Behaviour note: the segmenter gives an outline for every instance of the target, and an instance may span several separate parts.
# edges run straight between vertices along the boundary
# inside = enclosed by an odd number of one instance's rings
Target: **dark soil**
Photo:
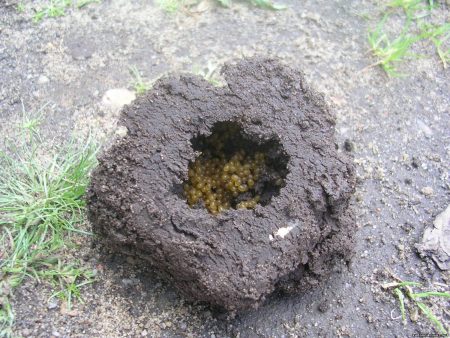
[[[139,99],[124,110],[119,123],[127,128],[128,134],[101,156],[99,166],[93,175],[88,200],[89,217],[95,231],[106,246],[114,248],[121,252],[136,254],[150,262],[160,272],[171,279],[187,298],[204,301],[231,310],[240,310],[258,306],[277,286],[292,291],[315,286],[332,271],[331,267],[335,262],[349,257],[356,225],[348,200],[355,189],[355,171],[349,156],[336,150],[334,134],[335,118],[321,97],[308,87],[301,73],[272,60],[249,59],[224,67],[225,87],[215,88],[205,80],[193,77],[169,78],[160,80],[146,96]],[[277,139],[289,161],[285,186],[268,206],[259,205],[253,210],[230,210],[218,216],[211,215],[203,208],[189,208],[185,199],[173,189],[186,179],[188,163],[196,157],[190,140],[196,135],[208,135],[216,124],[221,122],[232,122],[240,125],[248,139],[260,144],[271,139]],[[275,160],[282,155],[272,151],[268,156]]]
[[[348,269],[340,264],[334,265],[331,277],[322,285],[300,294],[285,297],[273,292],[262,307],[238,315],[233,321],[226,321],[213,317],[209,307],[188,302],[147,263],[133,258],[108,253],[104,246],[93,247],[89,236],[77,239],[77,247],[60,254],[69,263],[79,260],[97,272],[96,282],[81,289],[82,302],[74,301],[72,315],[63,310],[63,302],[50,303],[49,299],[55,289],[29,278],[15,293],[13,305],[15,313],[14,334],[26,337],[378,337],[405,337],[438,333],[423,315],[403,326],[400,316],[398,302],[393,294],[382,289],[380,285],[394,281],[394,277],[423,283],[424,291],[449,284],[450,274],[442,271],[432,262],[417,256],[416,244],[421,241],[423,232],[449,204],[450,188],[449,172],[450,67],[444,69],[431,43],[421,42],[414,46],[412,53],[429,56],[399,63],[399,70],[405,77],[390,78],[378,67],[367,67],[377,61],[369,52],[367,33],[381,20],[379,0],[277,0],[289,6],[287,10],[274,12],[256,8],[246,2],[234,1],[231,9],[222,8],[207,0],[200,2],[192,16],[184,11],[168,15],[149,0],[111,0],[67,11],[67,16],[43,20],[39,25],[32,21],[33,9],[48,1],[25,1],[26,13],[18,13],[15,9],[16,0],[9,0],[6,7],[0,0],[0,143],[9,135],[22,115],[22,101],[27,113],[42,110],[45,121],[41,127],[48,139],[59,144],[70,134],[94,132],[102,140],[124,132],[116,129],[119,111],[105,105],[102,98],[111,89],[132,88],[129,67],[136,66],[146,81],[153,81],[169,72],[204,72],[227,61],[258,54],[272,56],[304,72],[307,81],[321,92],[336,114],[336,138],[340,149],[353,153],[358,182],[354,199],[357,225],[355,254]],[[448,302],[436,298],[427,303],[442,322],[449,325]],[[434,1],[438,5],[431,15],[437,25],[448,21],[449,5]],[[402,31],[401,9],[388,27],[396,34]],[[92,229],[87,221],[79,226],[86,230]]]

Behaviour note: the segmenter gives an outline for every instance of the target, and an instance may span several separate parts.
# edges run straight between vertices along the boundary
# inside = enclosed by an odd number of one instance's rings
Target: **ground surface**
[[[118,111],[100,104],[105,90],[130,86],[129,66],[136,65],[148,79],[154,79],[169,71],[186,71],[238,57],[257,54],[276,56],[305,72],[307,80],[334,105],[338,118],[337,133],[341,150],[346,139],[351,140],[360,181],[355,199],[358,211],[357,253],[349,269],[341,269],[323,287],[295,297],[274,296],[260,309],[231,319],[215,314],[202,305],[186,303],[171,286],[156,277],[155,272],[133,259],[113,255],[80,237],[78,250],[69,254],[80,258],[98,271],[98,282],[83,290],[84,304],[76,304],[74,313],[65,312],[62,304],[46,302],[52,290],[33,281],[28,282],[15,293],[16,334],[26,336],[114,337],[131,336],[165,337],[182,336],[198,337],[313,336],[391,337],[433,332],[429,323],[421,319],[404,327],[398,318],[398,307],[393,297],[381,291],[380,283],[392,281],[392,274],[407,280],[448,283],[448,276],[440,272],[432,263],[421,260],[414,249],[424,229],[449,203],[449,150],[450,69],[444,70],[435,58],[419,59],[402,67],[410,76],[398,79],[388,79],[379,68],[364,68],[375,61],[369,57],[366,35],[368,22],[363,19],[365,13],[376,12],[376,4],[370,1],[287,1],[289,10],[274,13],[237,4],[232,9],[208,8],[203,13],[167,15],[148,0],[129,1],[117,0],[75,11],[66,17],[46,20],[36,25],[26,15],[17,13],[12,6],[0,6],[0,130],[5,135],[21,112],[21,99],[29,111],[35,111],[50,101],[55,105],[46,110],[44,132],[57,140],[71,131],[86,132],[91,128],[102,138],[114,132]]]

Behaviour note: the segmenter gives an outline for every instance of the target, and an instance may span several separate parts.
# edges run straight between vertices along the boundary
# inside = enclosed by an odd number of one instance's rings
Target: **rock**
[[[47,308],[50,310],[58,308],[58,303],[55,299],[51,299],[48,303]]]
[[[347,139],[346,139],[344,143],[344,149],[349,152],[353,152],[355,149],[354,143],[351,140]]]
[[[135,285],[136,283],[136,281],[132,279],[125,278],[121,280],[122,284],[126,287],[131,287]]]
[[[310,89],[300,72],[269,59],[248,59],[224,67],[223,72],[228,86],[216,88],[200,77],[186,76],[161,78],[147,94],[139,97],[121,112],[119,123],[129,131],[99,157],[99,165],[93,173],[88,195],[88,215],[95,233],[103,244],[116,251],[138,256],[149,262],[164,277],[170,279],[186,298],[202,301],[233,311],[257,307],[276,289],[292,292],[301,292],[326,280],[336,262],[349,259],[354,245],[353,238],[356,227],[353,209],[348,206],[355,189],[356,179],[353,161],[347,152],[337,152],[335,144],[335,117],[320,95]],[[200,152],[211,153],[208,135],[212,133],[227,134],[231,129],[236,132],[236,138],[230,139],[225,150],[230,158],[238,150],[253,154],[260,151],[265,153],[264,185],[257,181],[253,192],[262,196],[253,209],[236,209],[239,193],[227,210],[215,215],[208,212],[201,204],[190,208],[183,193],[183,183],[188,179],[188,167]]]
[[[324,300],[326,301],[323,301],[319,304],[318,309],[321,313],[324,313],[328,311],[330,306],[328,301]]]
[[[421,243],[417,244],[416,247],[421,255],[424,256],[431,257],[441,270],[450,270],[450,205],[448,205],[446,209],[435,218],[433,225],[428,227],[425,229]]]
[[[432,195],[434,191],[433,190],[431,187],[427,186],[428,187],[425,187],[421,189],[421,193],[425,196],[427,196],[427,197]]]
[[[31,336],[32,332],[30,329],[23,329],[21,332],[22,336],[26,337]]]
[[[45,75],[40,75],[37,82],[39,83],[37,84],[44,84],[49,82],[48,76],[47,78]]]
[[[127,128],[124,126],[118,126],[118,127],[115,132],[116,135],[122,138],[126,136],[128,132]],[[133,264],[135,263],[130,263]]]
[[[420,167],[421,166],[421,162],[419,158],[418,160],[418,158],[413,156],[412,159],[411,166],[412,164],[413,168],[417,168],[416,169]]]
[[[116,89],[111,89],[107,91],[104,95],[102,99],[102,104],[111,109],[115,111],[120,111],[125,105],[129,104],[134,101],[136,97],[134,92],[128,90],[123,88]]]
[[[416,120],[418,128],[424,133],[427,138],[431,137],[433,134],[433,132],[431,128],[427,125],[420,119],[418,119]]]

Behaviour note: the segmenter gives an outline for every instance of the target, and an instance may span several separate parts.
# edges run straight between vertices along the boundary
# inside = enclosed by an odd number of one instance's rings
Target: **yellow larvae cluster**
[[[202,200],[207,210],[213,214],[217,214],[232,207],[249,209],[254,208],[259,201],[260,196],[255,196],[247,200],[241,201],[236,204],[236,198],[242,194],[252,190],[262,173],[265,166],[265,155],[259,151],[252,156],[246,155],[245,151],[239,150],[229,158],[221,151],[217,152],[215,157],[201,156],[189,165],[188,180],[184,186],[184,190],[188,204],[192,207]]]

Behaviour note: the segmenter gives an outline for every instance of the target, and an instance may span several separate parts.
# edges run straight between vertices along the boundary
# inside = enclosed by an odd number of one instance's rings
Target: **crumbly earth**
[[[69,12],[65,17],[45,20],[37,25],[31,21],[32,9],[44,1],[27,2],[25,13],[17,13],[13,6],[0,5],[0,129],[2,137],[11,136],[11,127],[20,119],[23,103],[27,112],[36,112],[46,104],[43,129],[50,143],[58,143],[72,132],[87,134],[90,130],[100,138],[110,137],[115,131],[119,112],[102,104],[102,97],[108,89],[130,87],[129,66],[135,65],[147,80],[155,80],[166,72],[208,70],[208,65],[221,65],[225,61],[259,54],[277,57],[287,64],[304,71],[306,80],[332,103],[337,116],[336,133],[338,149],[354,153],[358,182],[355,199],[357,213],[356,254],[347,271],[337,264],[329,281],[299,296],[271,295],[261,308],[227,319],[201,304],[187,302],[145,262],[111,253],[88,238],[76,238],[77,246],[60,254],[69,261],[79,260],[97,272],[96,283],[81,289],[84,303],[74,302],[74,312],[68,314],[60,301],[48,301],[52,290],[46,285],[30,279],[16,291],[13,305],[16,312],[15,334],[24,336],[41,337],[251,337],[404,337],[435,332],[429,322],[422,316],[404,326],[399,318],[398,303],[392,294],[382,291],[380,284],[393,281],[394,275],[405,280],[421,281],[427,287],[449,284],[449,276],[431,262],[420,259],[415,248],[425,228],[447,207],[450,198],[449,183],[450,68],[444,69],[429,43],[416,44],[413,53],[431,55],[398,65],[405,77],[389,79],[378,67],[366,67],[376,62],[368,52],[367,29],[377,24],[380,2],[372,0],[330,0],[279,1],[288,5],[288,10],[276,12],[257,9],[235,1],[231,10],[215,7],[204,1],[191,13],[166,14],[149,0],[111,0]],[[432,308],[442,321],[448,324],[448,302],[435,300]],[[448,20],[449,9],[442,2],[432,14],[438,24]],[[402,27],[393,17],[392,29],[398,33]],[[82,224],[83,229],[91,229],[90,224]]]
[[[346,153],[338,153],[335,146],[334,117],[320,96],[311,90],[300,73],[273,60],[256,58],[240,61],[235,65],[225,65],[223,73],[227,86],[216,89],[204,79],[191,77],[169,78],[158,81],[152,90],[125,108],[118,122],[129,132],[99,158],[99,165],[93,174],[88,196],[88,214],[95,232],[104,244],[121,252],[135,254],[151,262],[155,269],[166,276],[190,299],[203,301],[231,310],[242,310],[258,306],[276,287],[289,285],[289,289],[303,289],[315,285],[332,271],[333,263],[342,259],[348,259],[356,226],[349,200],[355,188],[355,174],[352,161]],[[185,199],[177,190],[187,178],[189,162],[195,159],[195,152],[190,140],[197,135],[209,135],[215,124],[226,121],[241,124],[245,137],[261,145],[264,140],[277,139],[282,146],[281,150],[289,160],[285,186],[269,205],[259,205],[253,210],[230,210],[213,216],[204,208],[189,208]],[[267,155],[269,161],[274,161],[281,156],[273,151]]]

